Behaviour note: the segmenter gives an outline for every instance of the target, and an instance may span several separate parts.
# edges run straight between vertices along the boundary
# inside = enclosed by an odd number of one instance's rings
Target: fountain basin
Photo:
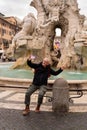
[[[1,77],[5,78],[3,77],[9,78],[24,79],[32,79],[33,77],[33,71],[32,70],[18,69],[10,69],[10,67],[11,67],[13,63],[0,63],[0,77]],[[67,80],[87,80],[87,71],[80,71],[68,70],[64,70],[62,73],[56,76],[52,76],[48,79],[53,80],[54,80],[58,78],[63,78]]]

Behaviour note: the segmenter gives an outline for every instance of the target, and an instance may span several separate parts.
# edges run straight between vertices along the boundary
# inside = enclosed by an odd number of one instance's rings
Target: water
[[[33,77],[33,74],[31,70],[17,69],[11,69],[12,63],[8,63],[10,64],[7,63],[5,64],[0,64],[0,77],[4,77],[13,78],[17,78],[30,79]]]
[[[32,79],[33,78],[33,74],[32,70],[17,69],[12,70],[12,69],[9,68],[12,66],[12,63],[1,63],[0,66],[0,77],[16,78],[27,79]],[[73,71],[69,70],[71,71],[64,70],[62,73],[56,76],[52,76],[48,79],[56,79],[60,77],[61,77],[67,80],[87,80],[87,71],[81,72],[83,71]]]

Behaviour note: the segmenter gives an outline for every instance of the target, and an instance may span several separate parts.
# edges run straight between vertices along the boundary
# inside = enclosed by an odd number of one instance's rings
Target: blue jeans
[[[33,93],[38,89],[39,89],[38,98],[38,104],[36,104],[40,106],[41,105],[43,100],[43,96],[44,96],[47,90],[47,86],[45,85],[37,86],[33,84],[31,84],[27,90],[25,96],[25,103],[26,105],[30,105],[30,98]]]

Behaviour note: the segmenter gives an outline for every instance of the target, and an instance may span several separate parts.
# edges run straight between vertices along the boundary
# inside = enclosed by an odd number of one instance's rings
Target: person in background
[[[1,57],[2,62],[5,62],[7,57],[6,58],[6,54],[2,54]]]
[[[32,83],[27,90],[25,96],[25,109],[23,111],[23,115],[25,116],[29,114],[30,110],[30,100],[31,96],[37,89],[39,90],[38,97],[37,105],[35,111],[36,112],[40,112],[40,107],[42,103],[43,99],[44,96],[47,90],[47,85],[48,79],[50,75],[55,75],[55,76],[59,74],[63,71],[64,67],[59,68],[57,71],[55,71],[51,68],[49,59],[48,58],[44,58],[42,62],[38,64],[32,62],[33,58],[34,60],[34,55],[33,57],[31,56],[28,60],[27,58],[27,62],[28,66],[29,66],[35,70],[34,75],[34,77]]]

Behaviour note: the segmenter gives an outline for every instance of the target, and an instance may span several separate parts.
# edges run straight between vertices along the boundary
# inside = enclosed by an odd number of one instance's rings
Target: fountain
[[[34,15],[31,13],[28,14],[23,20],[22,30],[17,34],[15,35],[13,39],[12,46],[10,47],[10,51],[13,57],[14,55],[17,60],[16,65],[12,68],[18,67],[16,66],[20,64],[21,66],[21,63],[23,68],[23,64],[25,65],[27,58],[31,53],[37,57],[35,62],[38,62],[42,60],[44,56],[45,57],[49,57],[53,65],[52,55],[51,57],[52,50],[53,52],[54,50],[53,45],[55,38],[55,30],[56,28],[60,28],[61,30],[60,45],[60,49],[61,55],[58,60],[57,65],[57,67],[59,67],[63,65],[65,65],[67,69],[83,70],[87,69],[87,53],[86,55],[87,49],[87,21],[85,16],[81,15],[80,16],[77,0],[72,1],[68,0],[67,1],[61,0],[63,1],[55,0],[32,0],[31,4],[30,5],[34,7],[37,11],[37,19],[35,19]]]
[[[17,60],[13,67],[14,68],[19,68],[20,64],[23,69],[26,65],[26,61],[30,54],[32,54],[36,56],[34,63],[35,62],[40,62],[43,58],[44,57],[48,57],[53,65],[55,61],[57,63],[56,66],[57,67],[65,66],[66,68],[63,73],[54,79],[54,77],[48,81],[48,88],[51,84],[51,88],[53,85],[53,98],[54,106],[59,105],[54,109],[58,110],[58,106],[64,110],[65,106],[69,107],[69,90],[79,93],[80,97],[83,95],[83,91],[87,90],[86,85],[87,87],[87,21],[85,17],[86,16],[80,15],[77,0],[32,0],[31,5],[32,6],[37,10],[37,19],[35,19],[34,15],[30,12],[23,20],[22,29],[19,33],[15,35],[12,42],[12,46],[7,50],[8,58],[9,54],[16,58]],[[27,77],[23,80],[23,79],[18,80],[18,75],[21,71],[19,78],[25,78],[20,76],[24,76],[25,70],[18,69],[17,71],[15,69],[13,70],[9,70],[9,74],[11,74],[11,79],[5,78],[0,78],[0,84],[2,85],[6,85],[10,86],[25,87],[27,84],[27,88],[32,81],[32,75],[31,71],[27,71],[26,72],[26,76],[28,72],[28,80]],[[60,48],[56,51],[60,51],[60,56],[53,55],[55,51],[54,46],[54,42],[56,38],[55,35],[55,29],[57,29],[58,28],[62,29],[61,30],[61,36],[57,38],[60,40]],[[16,78],[12,79],[12,76],[17,72],[17,74]],[[60,78],[58,77],[61,77],[67,80],[67,82]],[[59,98],[61,99],[63,100],[59,100]]]
[[[26,68],[26,61],[29,55],[32,54],[36,56],[36,58],[35,62],[39,62],[40,61],[45,57],[49,57],[51,61],[52,65],[55,60],[55,58],[53,62],[52,58],[53,58],[51,54],[55,51],[54,50],[53,44],[55,39],[55,29],[60,27],[61,31],[61,37],[59,37],[60,43],[60,52],[61,54],[59,58],[58,57],[57,67],[64,65],[68,70],[72,70],[68,74],[71,74],[67,77],[74,77],[70,75],[81,75],[80,79],[84,79],[81,77],[84,77],[83,74],[84,73],[86,80],[86,71],[85,72],[79,71],[81,70],[87,70],[87,24],[87,20],[85,16],[84,15],[80,15],[77,0],[72,1],[68,0],[67,1],[61,0],[62,1],[56,0],[32,0],[31,4],[30,5],[34,7],[37,11],[37,20],[32,13],[30,13],[26,16],[24,18],[22,22],[22,30],[14,36],[12,43],[12,46],[7,50],[7,54],[9,58],[9,54],[13,56],[17,59],[16,63],[11,67],[16,68]],[[72,78],[72,80],[76,79],[78,78]],[[76,70],[75,72],[73,71]],[[67,69],[66,72],[67,73]]]

